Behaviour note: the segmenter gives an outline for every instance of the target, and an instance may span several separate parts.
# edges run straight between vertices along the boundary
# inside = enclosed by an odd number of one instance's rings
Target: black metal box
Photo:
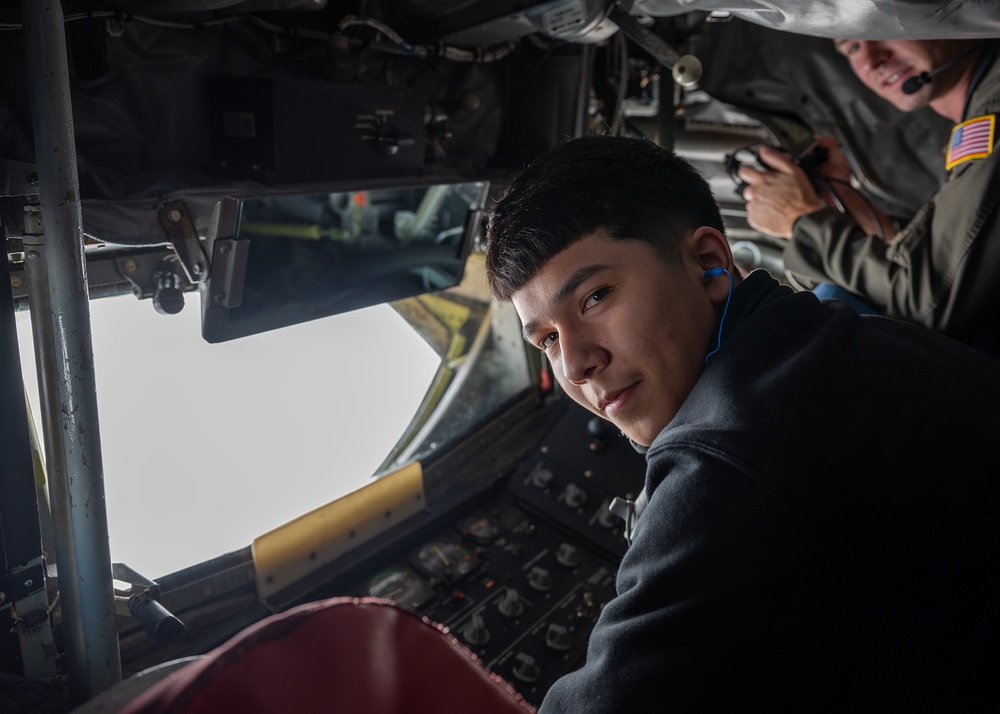
[[[424,91],[415,88],[333,82],[312,79],[216,77],[209,80],[209,100],[212,147],[212,172],[232,178],[250,179],[268,183],[292,183],[368,179],[421,174],[424,161]]]

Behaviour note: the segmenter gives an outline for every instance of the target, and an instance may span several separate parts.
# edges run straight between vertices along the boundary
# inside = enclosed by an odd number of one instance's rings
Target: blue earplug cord
[[[704,272],[705,277],[714,277],[725,273],[729,278],[729,291],[719,327],[717,344],[716,348],[706,355],[705,363],[708,364],[710,357],[714,355],[721,347],[721,334],[723,325],[727,314],[730,301],[732,294],[733,284],[731,272],[722,268],[714,268]]]

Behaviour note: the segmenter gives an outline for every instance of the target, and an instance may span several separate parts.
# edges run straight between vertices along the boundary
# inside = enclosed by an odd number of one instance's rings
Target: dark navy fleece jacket
[[[759,270],[734,289],[721,345],[680,410],[648,449],[648,501],[617,577],[618,596],[607,604],[591,637],[586,666],[555,683],[540,712],[950,711],[969,711],[1000,699],[1000,590],[993,572],[1000,556],[1000,363],[921,327],[879,317],[861,317],[842,304],[791,291]]]

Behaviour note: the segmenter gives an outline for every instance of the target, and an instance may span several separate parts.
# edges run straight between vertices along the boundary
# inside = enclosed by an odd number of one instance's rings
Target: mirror
[[[222,342],[418,294],[445,289],[459,284],[479,225],[488,187],[487,181],[371,188],[306,194],[286,194],[222,199],[216,209],[214,234],[205,243],[212,260],[208,278],[201,285],[203,339],[209,342]]]

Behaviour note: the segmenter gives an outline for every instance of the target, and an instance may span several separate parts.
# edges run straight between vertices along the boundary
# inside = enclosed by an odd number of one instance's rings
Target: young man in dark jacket
[[[1000,698],[997,628],[1000,593],[991,572],[1000,555],[1000,462],[994,444],[1000,432],[1000,368],[994,360],[927,329],[881,317],[862,317],[842,304],[791,291],[762,270],[743,278],[737,273],[710,188],[687,163],[646,141],[590,136],[564,143],[527,168],[496,206],[488,233],[487,272],[495,298],[514,301],[527,341],[544,352],[563,391],[647,449],[646,505],[616,579],[618,595],[605,608],[591,638],[586,666],[558,681],[544,699],[541,712],[732,711],[967,711]]]

